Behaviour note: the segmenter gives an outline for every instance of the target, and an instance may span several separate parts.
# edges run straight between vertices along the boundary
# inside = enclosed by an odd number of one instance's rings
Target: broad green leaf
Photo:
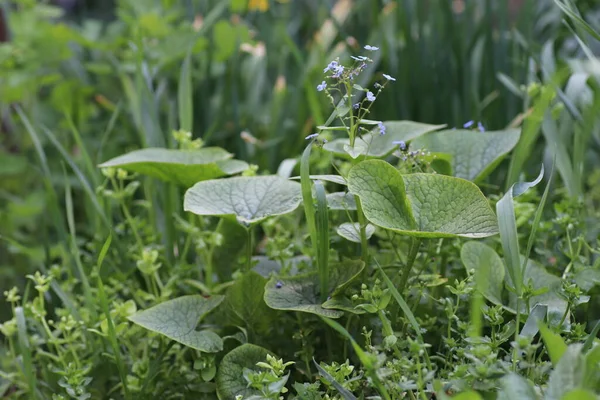
[[[285,214],[294,211],[301,202],[301,184],[274,175],[269,176],[237,177],[217,180],[211,180],[197,183],[185,192],[184,203],[184,210],[199,215],[233,216],[243,224],[254,224],[272,216]]]
[[[498,394],[497,400],[537,400],[538,398],[531,384],[523,377],[514,373],[510,373],[501,379],[501,389]]]
[[[149,148],[134,151],[112,159],[99,165],[100,168],[115,167],[142,174],[184,186],[189,187],[197,182],[240,173],[248,168],[248,164],[243,161],[231,159],[232,155],[221,148],[215,147],[208,147],[195,150],[178,150],[158,148]]]
[[[596,392],[600,391],[600,346],[597,346],[594,348],[585,355],[585,362],[586,366],[584,379],[583,386],[588,389],[592,390]],[[593,330],[590,334],[591,337],[595,338],[598,332],[597,330]],[[585,343],[581,351],[586,352],[586,345]]]
[[[328,205],[331,210],[356,210],[357,208],[355,197],[351,193],[343,192],[335,192],[327,195],[327,199]]]
[[[241,226],[236,222],[228,219],[220,219],[215,232],[221,235],[223,239],[220,245],[213,248],[211,255],[212,263],[213,267],[221,282],[226,282],[231,280],[232,273],[240,266],[237,263],[238,258],[246,246],[239,243],[245,243],[247,239],[247,232],[245,228]]]
[[[438,132],[433,132],[418,138],[411,143],[411,149],[424,149],[433,153],[444,153],[451,155],[451,165],[454,176],[472,181],[479,181],[489,174],[498,164],[504,156],[514,148],[520,138],[520,130],[516,129],[482,132],[471,130],[446,130]]]
[[[251,344],[243,344],[225,355],[219,366],[216,378],[217,392],[219,399],[224,400],[236,400],[236,396],[242,396],[242,398],[247,398],[254,395],[260,395],[259,391],[248,387],[248,383],[244,377],[243,372],[245,368],[257,371],[261,370],[256,364],[259,362],[265,362],[267,355],[272,353],[261,347]]]
[[[337,229],[338,236],[339,235],[347,240],[357,243],[361,243],[360,228],[360,223],[342,223]],[[368,224],[365,229],[367,238],[369,240],[375,231],[375,226]]]
[[[505,271],[503,262],[494,249],[483,243],[471,241],[464,244],[461,250],[461,258],[466,270],[475,270],[476,281],[479,289],[485,298],[491,302],[498,305],[502,305],[502,294],[504,286],[504,279]]]
[[[434,174],[420,174],[402,175],[392,166],[386,162],[378,160],[369,160],[358,164],[350,170],[348,177],[348,186],[350,191],[361,198],[364,213],[368,220],[378,226],[411,236],[420,237],[485,237],[498,233],[496,218],[487,201],[477,186],[471,182],[462,179]]]
[[[202,352],[212,353],[221,351],[223,347],[222,339],[216,334],[210,330],[197,331],[196,328],[201,318],[217,307],[223,300],[224,296],[213,296],[208,298],[198,295],[191,295],[181,297],[161,303],[149,309],[137,313],[129,317],[129,320],[149,330],[165,336],[170,339]]]
[[[346,185],[347,183],[343,176],[336,175],[309,175],[310,180],[318,180],[325,181],[342,185]],[[296,177],[292,177],[289,179],[295,180],[299,180],[302,178],[299,176],[294,176]]]
[[[573,390],[581,388],[584,381],[585,365],[581,352],[582,344],[573,344],[568,347],[551,373],[548,381],[548,385],[545,394],[545,400],[559,400],[565,395]]]
[[[311,313],[331,318],[338,318],[342,316],[343,312],[331,309],[327,309],[322,306],[320,289],[319,276],[315,273],[311,273],[306,275],[297,276],[289,278],[280,278],[274,277],[270,279],[265,288],[264,300],[269,307],[279,310],[297,311]],[[350,283],[358,277],[364,268],[364,263],[359,260],[346,260],[339,263],[329,265],[329,291],[328,296],[334,296],[344,291]]]
[[[454,400],[483,400],[483,399],[480,394],[474,391],[466,391],[468,392],[463,392],[456,395],[451,398]]]
[[[356,140],[354,149],[351,150],[351,158],[356,158],[361,155],[365,154],[370,157],[381,158],[391,153],[398,146],[392,142],[399,141],[403,141],[407,142],[427,133],[440,129],[447,125],[433,125],[409,121],[387,121],[383,123],[387,131],[385,135],[381,135],[378,127],[374,128],[371,132]],[[325,149],[337,155],[346,157],[350,154],[347,150],[349,147],[349,139],[337,139],[323,145]]]
[[[243,326],[251,332],[256,333],[266,333],[271,329],[274,316],[274,311],[266,305],[263,298],[265,285],[267,280],[257,273],[250,270],[237,279],[227,291],[224,305],[229,319],[232,325]]]
[[[567,346],[564,340],[557,334],[553,332],[542,322],[540,322],[539,325],[540,332],[551,361],[554,366],[556,366],[564,354],[567,350]]]

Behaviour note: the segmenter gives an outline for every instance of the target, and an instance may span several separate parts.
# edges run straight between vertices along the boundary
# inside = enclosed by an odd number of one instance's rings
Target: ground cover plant
[[[600,10],[594,2],[546,1],[501,6],[494,2],[250,1],[213,2],[121,1],[100,20],[85,14],[93,2],[77,6],[82,14],[64,14],[59,7],[24,0],[2,4],[10,40],[1,45],[2,121],[0,156],[0,264],[4,288],[0,382],[2,397],[20,399],[525,399],[596,399],[600,394],[600,190]]]

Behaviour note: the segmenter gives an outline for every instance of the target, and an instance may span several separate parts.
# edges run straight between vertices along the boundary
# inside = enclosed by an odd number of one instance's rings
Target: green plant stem
[[[363,212],[359,196],[355,196],[355,199],[357,207],[357,211],[358,219],[360,227],[361,251],[361,256],[367,267],[368,267],[369,256],[368,249],[368,240],[366,234],[366,228],[367,222],[365,216]]]
[[[246,261],[245,272],[249,272],[252,268],[252,252],[253,254],[252,244],[253,240],[252,239],[252,228],[251,226],[246,228],[247,233],[246,254]]]
[[[399,284],[398,284],[397,288],[400,293],[404,290],[410,275],[410,271],[411,271],[417,256],[420,245],[422,240],[418,238],[411,238],[411,243],[406,265],[404,270],[402,273]]]

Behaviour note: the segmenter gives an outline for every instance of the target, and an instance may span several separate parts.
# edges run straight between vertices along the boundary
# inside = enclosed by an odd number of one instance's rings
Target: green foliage
[[[46,400],[71,399],[329,400],[350,399],[589,399],[600,396],[600,230],[600,74],[598,66],[600,8],[592,1],[545,0],[536,2],[409,0],[404,2],[243,0],[226,1],[126,0],[115,2],[80,1],[71,11],[31,0],[17,0],[0,6],[0,119],[0,273],[5,300],[0,310],[0,394],[6,398]]]

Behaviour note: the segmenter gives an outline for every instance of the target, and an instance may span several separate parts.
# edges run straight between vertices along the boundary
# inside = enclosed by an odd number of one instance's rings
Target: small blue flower
[[[379,47],[368,45],[364,46],[364,49],[370,51],[375,51],[379,50]]]
[[[331,61],[328,65],[324,70],[324,74],[325,73],[329,71],[333,71],[339,65],[337,61],[333,60],[335,61]]]
[[[386,80],[391,81],[395,81],[397,80],[389,75],[385,74],[383,74],[383,76]]]
[[[382,121],[378,122],[378,127],[380,131],[380,135],[385,135],[386,133],[386,128]]]
[[[405,151],[407,148],[405,141],[400,140],[402,141],[393,141],[392,144],[397,145],[399,146],[400,150]]]
[[[275,286],[279,289],[283,287],[283,283],[280,281],[278,281]]]
[[[359,103],[355,103],[354,105],[353,103],[353,109],[355,110],[359,109],[360,105]]]
[[[475,122],[473,120],[466,122],[463,126],[463,128],[469,128],[473,126]]]
[[[343,65],[339,65],[334,68],[334,74],[331,76],[338,79],[344,71],[344,67]]]
[[[485,128],[481,122],[478,122],[477,126],[479,131],[481,132],[485,132]]]
[[[323,82],[317,86],[317,89],[319,92],[324,90],[325,88],[326,90],[327,84],[325,81],[321,81]]]
[[[305,137],[306,140],[311,140],[315,138],[320,134],[318,133],[315,133],[311,134]]]
[[[374,94],[370,91],[368,91],[366,95],[366,99],[371,102],[375,101],[376,98]]]

